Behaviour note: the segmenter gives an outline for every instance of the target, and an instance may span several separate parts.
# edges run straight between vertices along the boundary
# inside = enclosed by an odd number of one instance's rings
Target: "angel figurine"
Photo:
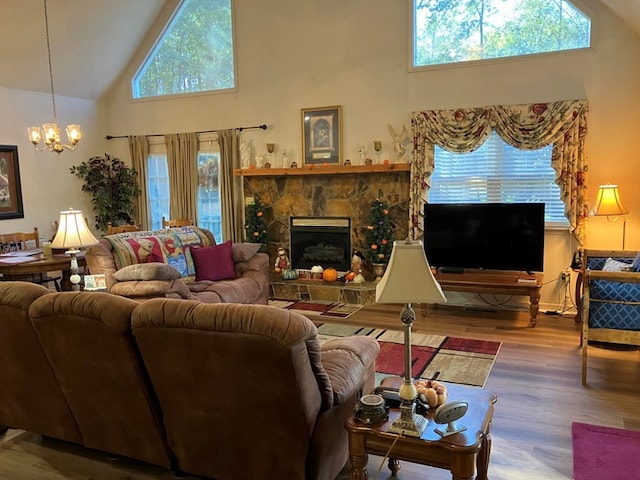
[[[395,152],[396,162],[401,163],[408,161],[407,156],[407,148],[411,143],[411,139],[409,135],[407,127],[403,124],[402,130],[398,133],[395,131],[391,124],[388,125],[389,132],[392,138],[394,154]]]
[[[241,163],[241,168],[245,169],[249,168],[251,161],[251,148],[249,144],[244,141],[242,141],[239,146]]]

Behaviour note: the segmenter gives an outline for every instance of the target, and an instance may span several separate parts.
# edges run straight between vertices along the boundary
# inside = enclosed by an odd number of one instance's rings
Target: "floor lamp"
[[[621,200],[617,185],[607,184],[599,186],[599,188],[596,203],[590,214],[594,216],[606,216],[609,222],[615,222],[621,216],[628,214],[629,212]],[[625,250],[626,220],[623,218],[622,237],[622,250]]]
[[[411,334],[411,328],[416,315],[412,307],[412,303],[445,303],[446,299],[439,283],[435,280],[425,254],[422,242],[408,239],[404,241],[395,241],[388,265],[384,275],[376,287],[376,303],[404,304],[400,317],[404,332],[404,375],[403,382],[399,390],[399,396],[401,400],[401,414],[393,423],[389,429],[390,432],[420,438],[428,423],[426,418],[415,413],[417,390],[412,381]]]
[[[79,284],[81,280],[77,258],[80,249],[99,242],[93,235],[87,226],[85,218],[81,210],[70,210],[60,212],[60,217],[58,229],[54,238],[51,244],[51,249],[68,249],[65,253],[71,255],[71,273],[70,280],[72,284],[72,290],[77,291],[80,289]]]

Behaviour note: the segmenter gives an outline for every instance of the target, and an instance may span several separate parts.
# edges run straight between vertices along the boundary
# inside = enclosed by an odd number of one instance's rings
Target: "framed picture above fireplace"
[[[302,125],[302,142],[303,164],[342,164],[342,110],[341,106],[329,106],[331,107],[305,108],[301,109]]]

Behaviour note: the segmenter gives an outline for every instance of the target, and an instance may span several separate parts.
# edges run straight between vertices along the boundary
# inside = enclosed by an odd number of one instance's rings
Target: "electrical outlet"
[[[564,271],[560,273],[560,279],[565,282],[568,283],[570,282],[571,278],[571,272],[569,271]]]

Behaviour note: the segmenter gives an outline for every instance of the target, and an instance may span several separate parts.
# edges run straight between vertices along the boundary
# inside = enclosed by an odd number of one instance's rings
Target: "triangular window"
[[[416,67],[501,58],[586,48],[590,47],[591,19],[567,0],[413,0],[413,66]]]
[[[139,98],[235,89],[235,72],[232,0],[183,0],[173,17],[133,80],[133,98]]]

